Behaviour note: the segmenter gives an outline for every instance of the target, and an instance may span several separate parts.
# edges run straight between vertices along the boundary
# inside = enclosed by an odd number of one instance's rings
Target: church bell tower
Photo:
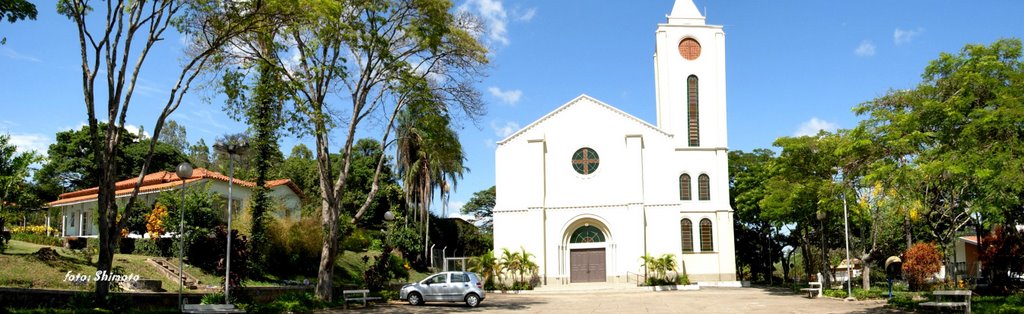
[[[659,128],[673,135],[677,148],[727,148],[726,126],[725,34],[721,26],[705,24],[705,18],[691,0],[676,0],[666,23],[659,24],[656,33],[656,50],[654,56],[657,122]]]

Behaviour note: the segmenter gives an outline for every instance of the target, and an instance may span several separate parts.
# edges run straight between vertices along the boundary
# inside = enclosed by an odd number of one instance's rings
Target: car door
[[[425,285],[424,289],[424,300],[429,301],[444,301],[445,290],[448,285],[448,273],[442,273],[430,277],[424,280]]]
[[[450,277],[450,282],[447,288],[445,293],[447,301],[462,301],[464,295],[470,288],[470,282],[469,278],[466,273],[456,272],[458,273],[452,273]]]

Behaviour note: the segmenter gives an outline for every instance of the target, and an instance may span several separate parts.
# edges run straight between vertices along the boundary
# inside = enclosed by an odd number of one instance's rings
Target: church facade
[[[640,256],[672,254],[692,281],[705,285],[737,285],[733,229],[733,211],[729,205],[725,73],[725,36],[722,26],[708,25],[691,0],[677,0],[665,24],[658,24],[654,59],[657,122],[653,125],[589,96],[581,95],[499,142],[496,149],[496,205],[493,211],[494,246],[496,255],[503,249],[532,253],[544,286],[587,282],[635,282],[637,274],[644,274]]]

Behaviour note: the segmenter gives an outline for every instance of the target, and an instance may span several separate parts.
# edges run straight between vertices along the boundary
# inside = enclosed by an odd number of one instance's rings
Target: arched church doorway
[[[607,281],[606,273],[607,249],[607,245],[606,232],[600,228],[589,223],[585,223],[573,229],[568,239],[570,280],[571,283],[592,282],[603,282]]]

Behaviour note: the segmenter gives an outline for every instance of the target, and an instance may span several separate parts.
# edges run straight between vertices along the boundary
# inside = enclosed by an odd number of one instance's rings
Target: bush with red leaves
[[[902,268],[904,277],[908,282],[910,290],[915,291],[919,291],[927,289],[927,280],[933,276],[941,269],[942,263],[942,255],[933,244],[927,243],[917,243],[911,247],[904,253],[903,264]]]

